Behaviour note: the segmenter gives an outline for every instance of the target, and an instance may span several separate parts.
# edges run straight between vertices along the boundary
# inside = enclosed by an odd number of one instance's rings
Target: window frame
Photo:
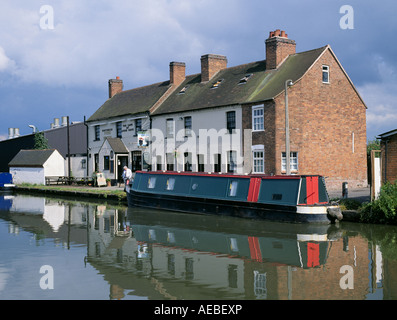
[[[122,121],[118,121],[117,123],[116,121],[116,137],[118,138],[122,138]]]
[[[185,116],[184,119],[184,123],[185,137],[191,137],[192,135],[192,117],[190,116]]]
[[[231,134],[235,132],[236,126],[236,111],[233,110],[231,111],[226,112],[226,128],[228,133]],[[231,117],[229,116],[234,115]]]
[[[103,171],[110,171],[110,157],[109,155],[105,155],[103,158]]]
[[[95,125],[94,128],[94,141],[100,141],[100,125]]]
[[[252,131],[255,132],[259,132],[264,131],[264,105],[262,104],[263,105],[252,106]],[[261,109],[262,113],[263,114],[258,115],[254,114]],[[261,123],[259,122],[258,124],[255,120],[257,119],[262,119]],[[259,125],[259,129],[258,127]]]
[[[175,123],[173,118],[169,118],[167,119],[166,120],[166,138],[174,138],[175,130]],[[170,128],[169,124],[172,124],[172,128]]]
[[[330,69],[329,65],[322,65],[322,83],[327,84],[331,83],[330,82]],[[324,79],[325,77],[324,77],[326,74],[326,82]]]
[[[255,173],[265,173],[265,150],[262,148],[258,149],[256,149],[252,150],[252,172]],[[255,164],[256,161],[260,161],[263,163],[261,164]],[[257,170],[261,165],[263,171]],[[263,155],[260,157],[255,155],[258,154],[260,153]]]
[[[290,154],[290,172],[293,173],[297,173],[299,170],[299,163],[298,152],[294,151],[291,151]],[[286,173],[286,152],[282,152],[281,155],[281,173]],[[296,168],[292,167],[291,165],[295,166],[296,164]]]
[[[135,134],[137,137],[138,133],[138,132],[142,131],[142,119],[135,119]]]

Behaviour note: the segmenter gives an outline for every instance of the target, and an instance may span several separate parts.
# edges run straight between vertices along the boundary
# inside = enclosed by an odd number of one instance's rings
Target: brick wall
[[[223,69],[227,67],[227,59],[225,56],[212,54],[206,54],[208,55],[203,55],[201,58],[201,80],[202,82],[206,82],[210,80],[214,74]]]
[[[330,50],[326,51],[301,80],[297,82],[288,90],[289,105],[291,152],[298,151],[299,174],[320,174],[326,177],[327,189],[340,189],[343,181],[347,181],[352,188],[367,185],[366,132],[366,109],[333,56]],[[281,161],[281,151],[285,150],[285,110],[284,95],[280,95],[276,100],[276,171],[280,173]],[[329,84],[322,83],[322,65],[329,65],[330,78]]]
[[[382,140],[381,142],[382,158],[382,182],[384,183],[386,177],[386,181],[394,183],[397,179],[397,134],[388,137],[384,139],[387,140],[387,151],[386,148],[386,142]]]
[[[297,81],[288,91],[289,103],[290,151],[298,153],[298,174],[319,174],[326,177],[327,189],[332,190],[341,190],[342,182],[347,181],[350,188],[367,186],[366,129],[366,108],[356,93],[331,52],[327,50],[301,80]],[[285,149],[285,100],[283,92],[273,101],[264,102],[264,118],[265,130],[261,132],[253,132],[251,145],[260,144],[265,144],[265,174],[281,174],[281,156]],[[243,129],[252,129],[252,106],[243,106]],[[330,79],[329,84],[322,83],[322,65],[329,65]],[[245,144],[245,151],[249,149]],[[247,144],[247,139],[243,142]],[[245,163],[245,168],[249,167]]]
[[[295,54],[296,46],[295,41],[284,37],[274,36],[269,38],[265,41],[266,45],[266,69],[274,69],[287,57],[291,54]]]
[[[267,101],[261,104],[264,106],[264,131],[256,132],[252,132],[250,141],[244,137],[243,143],[245,147],[246,154],[248,152],[250,156],[246,158],[249,163],[245,163],[246,172],[250,172],[252,167],[251,149],[250,147],[254,145],[264,145],[265,159],[265,174],[276,174],[275,151],[275,101]],[[252,129],[252,109],[253,105],[245,105],[242,109],[242,129]],[[249,145],[247,148],[247,142]]]
[[[109,87],[109,98],[111,98],[116,94],[122,91],[123,89],[123,81],[118,77],[115,78],[117,79],[111,79],[108,81]]]

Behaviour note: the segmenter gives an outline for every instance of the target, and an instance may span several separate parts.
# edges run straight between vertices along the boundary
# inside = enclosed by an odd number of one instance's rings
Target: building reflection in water
[[[129,295],[144,299],[294,299],[368,299],[373,297],[391,299],[397,298],[396,285],[397,281],[396,256],[391,248],[384,256],[384,246],[368,240],[374,232],[374,226],[343,223],[339,225],[315,225],[280,223],[257,221],[226,217],[202,216],[151,210],[79,203],[35,197],[18,197],[2,199],[4,207],[7,200],[9,214],[1,217],[9,220],[9,232],[17,234],[21,228],[41,237],[58,239],[68,249],[71,243],[88,246],[85,262],[93,266],[109,285],[109,298],[122,299]],[[343,270],[351,270],[351,276]],[[347,289],[345,284],[354,286]]]

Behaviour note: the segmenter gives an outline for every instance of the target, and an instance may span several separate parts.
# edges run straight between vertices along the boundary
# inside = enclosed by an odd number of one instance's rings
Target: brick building
[[[389,131],[379,135],[381,147],[381,170],[382,172],[381,177],[382,183],[389,182],[393,183],[397,181],[397,129]]]
[[[106,129],[109,137],[116,137],[117,125],[122,129],[122,140],[129,153],[128,163],[135,169],[145,169],[144,165],[135,166],[132,152],[141,152],[149,170],[163,170],[280,174],[286,173],[285,118],[285,89],[287,80],[292,80],[292,86],[288,86],[290,150],[290,168],[292,174],[320,174],[326,177],[328,189],[340,189],[342,182],[347,181],[351,187],[367,186],[366,134],[366,106],[359,94],[329,45],[317,49],[296,53],[296,43],[283,31],[275,30],[265,42],[266,59],[228,68],[226,56],[211,54],[201,56],[201,73],[190,75],[185,74],[185,62],[170,62],[170,80],[146,87],[125,91],[118,87],[114,96],[110,93],[110,98],[89,120],[89,125],[100,133]],[[144,129],[150,133],[150,144],[142,149],[137,143],[136,137],[124,132],[130,121],[144,113],[147,124]],[[95,144],[89,138],[90,148],[100,150],[101,138]]]

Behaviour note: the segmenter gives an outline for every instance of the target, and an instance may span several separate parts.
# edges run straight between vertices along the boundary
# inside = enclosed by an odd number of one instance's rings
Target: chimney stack
[[[218,72],[223,69],[227,68],[227,59],[225,56],[212,54],[206,54],[208,55],[203,55],[201,58],[201,82],[207,82]]]
[[[266,69],[270,70],[271,69],[276,69],[285,58],[292,54],[295,54],[296,50],[296,44],[294,40],[288,39],[288,35],[282,30],[278,29],[269,33],[269,38],[265,40],[266,50]]]
[[[111,98],[116,94],[122,91],[123,89],[123,82],[117,75],[116,79],[111,79],[108,81],[109,85],[109,98]]]
[[[21,136],[20,135],[19,128],[14,128],[14,138]]]
[[[181,62],[171,62],[169,67],[170,69],[170,84],[177,86],[178,86],[185,80],[186,74],[186,67],[185,63]]]
[[[14,138],[14,128],[8,128],[8,139],[10,139]]]

